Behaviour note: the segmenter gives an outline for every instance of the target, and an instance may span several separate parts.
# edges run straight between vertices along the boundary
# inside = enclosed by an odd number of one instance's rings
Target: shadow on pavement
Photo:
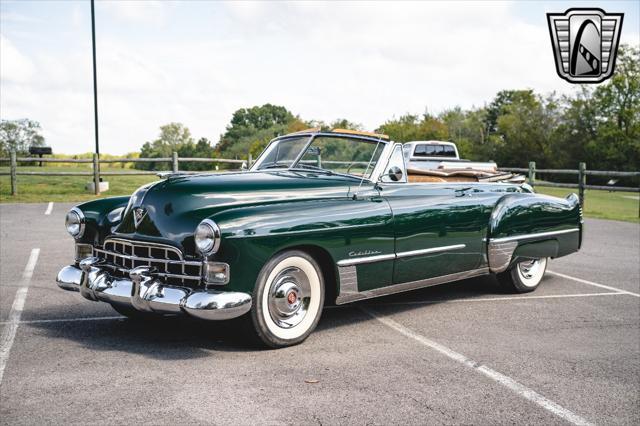
[[[245,352],[269,350],[249,338],[247,318],[221,322],[207,322],[185,317],[161,317],[157,319],[142,321],[125,318],[108,320],[29,323],[23,325],[35,328],[51,339],[63,339],[70,340],[91,350],[100,351],[113,351],[137,354],[160,360],[173,360],[202,358],[210,356],[210,351],[233,352]],[[403,293],[340,306],[329,306],[324,310],[322,318],[315,332],[320,335],[338,328],[372,320],[370,316],[362,312],[359,308],[368,306],[374,308],[378,304],[383,304],[394,313],[398,313],[420,309],[428,309],[429,305],[458,299],[479,297],[498,294],[502,294],[494,277],[486,276]],[[69,312],[68,305],[48,306],[47,318],[71,318],[75,316]],[[393,304],[398,302],[411,304]],[[113,316],[119,315],[113,310]],[[426,305],[419,302],[428,301]]]

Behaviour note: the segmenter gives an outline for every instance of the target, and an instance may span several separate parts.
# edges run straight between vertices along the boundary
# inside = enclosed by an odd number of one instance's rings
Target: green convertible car
[[[316,327],[325,303],[340,304],[487,274],[496,274],[500,283],[515,292],[530,292],[539,285],[549,259],[576,252],[581,247],[583,220],[578,198],[573,194],[563,199],[533,193],[531,187],[510,173],[465,168],[463,163],[456,163],[457,169],[407,170],[402,144],[393,142],[383,135],[337,129],[330,131],[312,129],[275,138],[248,171],[223,173],[173,174],[138,189],[132,196],[106,198],[83,203],[68,211],[65,227],[75,240],[75,261],[58,272],[57,283],[62,289],[76,291],[89,300],[109,302],[117,312],[132,318],[184,314],[205,320],[225,320],[240,317],[262,342],[274,348],[302,342]]]

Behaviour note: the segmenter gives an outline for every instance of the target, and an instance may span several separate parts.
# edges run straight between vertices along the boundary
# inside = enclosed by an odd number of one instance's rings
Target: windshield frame
[[[348,177],[360,180],[369,181],[373,183],[377,182],[380,174],[386,163],[394,145],[391,141],[382,138],[378,138],[354,134],[344,134],[329,132],[320,132],[307,134],[301,133],[284,135],[271,140],[251,167],[249,171],[254,172],[265,171],[256,167],[261,163],[261,160],[272,144],[286,139],[303,137],[308,136],[309,138],[296,157],[289,166],[285,166],[278,168],[270,168],[274,171],[281,170],[289,170],[324,173]],[[297,167],[309,147],[317,137],[330,137],[357,140],[365,143],[378,144],[382,144],[383,148],[376,164],[368,178],[364,178],[353,175],[335,172],[328,170],[319,170],[315,171],[304,167]]]

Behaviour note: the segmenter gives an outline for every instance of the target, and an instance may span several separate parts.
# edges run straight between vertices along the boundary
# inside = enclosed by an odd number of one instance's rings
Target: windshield
[[[317,136],[302,154],[309,137],[295,138],[289,138],[277,140],[270,144],[256,164],[253,169],[260,170],[271,168],[283,168],[311,170],[327,173],[344,174],[369,179],[382,153],[384,146],[384,142],[343,137],[325,136]]]
[[[270,144],[259,158],[253,169],[257,170],[269,168],[287,168],[291,166],[309,140],[309,136],[304,137],[280,139]]]

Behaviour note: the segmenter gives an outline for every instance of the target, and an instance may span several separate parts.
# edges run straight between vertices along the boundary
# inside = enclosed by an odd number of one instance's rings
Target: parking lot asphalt
[[[585,243],[579,253],[550,262],[547,277],[536,292],[525,295],[503,294],[492,277],[482,277],[324,310],[318,329],[302,345],[278,350],[259,349],[247,344],[232,323],[206,323],[183,319],[167,319],[142,323],[122,318],[106,304],[89,302],[54,285],[57,271],[72,260],[73,246],[63,227],[64,215],[71,205],[55,204],[47,215],[47,204],[0,204],[0,424],[382,424],[496,424],[501,423],[576,424],[640,424],[640,228],[637,224],[587,219]]]

